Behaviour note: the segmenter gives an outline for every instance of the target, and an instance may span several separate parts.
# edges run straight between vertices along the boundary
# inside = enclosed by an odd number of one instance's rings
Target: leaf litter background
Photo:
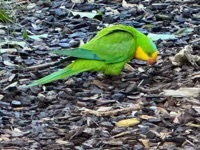
[[[70,1],[66,0],[58,1],[33,1],[26,3],[26,1],[18,1],[15,5],[24,8],[15,10],[17,23],[7,26],[0,23],[0,90],[0,148],[5,149],[75,149],[79,150],[86,149],[128,149],[140,150],[145,149],[186,149],[193,150],[200,149],[200,98],[199,81],[200,77],[199,62],[193,63],[187,56],[178,62],[174,61],[174,56],[187,45],[190,45],[190,56],[200,56],[200,6],[198,0],[178,0],[146,1],[133,0],[127,1],[82,1]],[[64,67],[70,63],[70,59],[57,56],[47,53],[52,49],[77,47],[80,43],[87,42],[98,31],[109,24],[120,23],[136,27],[154,40],[159,50],[159,60],[154,66],[147,66],[144,62],[132,60],[119,76],[113,77],[106,77],[99,73],[92,73],[86,72],[79,75],[45,85],[28,89],[24,89],[19,87]]]

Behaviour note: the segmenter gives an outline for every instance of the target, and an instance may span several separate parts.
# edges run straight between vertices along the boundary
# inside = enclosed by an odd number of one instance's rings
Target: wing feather
[[[87,43],[83,45],[78,48],[67,50],[58,50],[53,53],[55,53],[61,55],[66,55],[75,57],[79,58],[96,60],[103,61],[104,61],[109,64],[110,63],[115,63],[124,61],[128,61],[134,57],[135,49],[136,41],[135,43],[135,38],[137,30],[132,27],[128,26],[120,25],[115,25],[110,27],[109,27],[102,30],[98,32],[96,36]]]

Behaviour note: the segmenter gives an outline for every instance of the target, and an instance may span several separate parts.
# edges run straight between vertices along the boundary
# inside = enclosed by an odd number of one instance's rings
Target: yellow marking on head
[[[152,57],[151,58],[156,61],[157,60],[158,52],[156,50],[152,55]]]
[[[141,47],[139,47],[141,46],[137,47],[135,54],[135,58],[137,59],[146,61],[149,60],[149,56],[145,53]]]
[[[139,46],[140,47],[137,47],[135,55],[135,58],[141,60],[147,61],[148,64],[152,64],[156,62],[158,53],[156,50],[150,57],[147,53],[145,53],[143,49]]]

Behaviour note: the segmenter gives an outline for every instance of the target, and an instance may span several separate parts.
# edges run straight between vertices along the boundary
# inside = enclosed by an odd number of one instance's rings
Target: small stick
[[[41,64],[33,66],[31,66],[24,69],[26,70],[32,70],[45,68],[59,64],[65,61],[74,60],[70,57],[66,57],[68,58],[64,58],[64,59],[53,62],[45,63],[46,64]]]
[[[142,105],[138,104],[136,104],[127,108],[118,109],[109,111],[98,111],[85,108],[84,107],[84,111],[82,113],[86,114],[90,114],[98,116],[114,116],[118,114],[122,114],[131,112],[133,111],[142,109]]]

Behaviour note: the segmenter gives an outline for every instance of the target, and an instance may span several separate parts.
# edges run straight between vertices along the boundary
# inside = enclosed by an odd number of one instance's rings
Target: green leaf
[[[23,33],[23,35],[22,35],[24,40],[27,40],[29,37],[27,32],[26,29]]]
[[[156,34],[150,33],[147,35],[151,40],[156,41],[160,39],[163,40],[176,39],[176,36],[173,34]]]
[[[5,11],[1,10],[0,11],[0,21],[6,23],[13,23],[13,22],[10,18],[6,13]]]

